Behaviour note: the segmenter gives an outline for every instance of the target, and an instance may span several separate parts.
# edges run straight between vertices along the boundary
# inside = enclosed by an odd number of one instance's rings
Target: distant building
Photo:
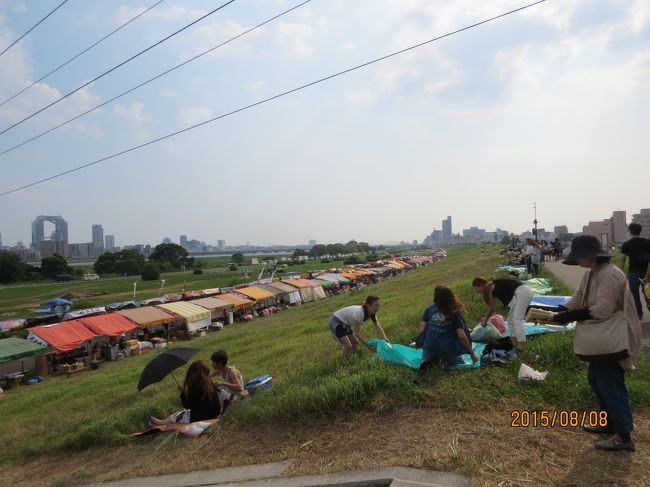
[[[219,250],[224,250],[226,245],[226,244],[225,240],[218,240],[217,242]]]
[[[68,243],[63,241],[49,240],[42,240],[39,245],[40,252],[41,258],[52,257],[55,253],[65,258],[69,257],[68,247]]]
[[[451,216],[448,216],[447,219],[443,220],[442,223],[442,244],[448,244],[453,234],[452,227],[452,220]]]
[[[106,235],[105,238],[105,250],[108,251],[112,251],[115,247],[115,239],[113,235]]]
[[[650,208],[646,209],[641,209],[638,214],[634,214],[632,218],[632,222],[642,225],[642,231],[641,236],[645,238],[650,238]]]
[[[309,245],[308,243],[309,248],[311,248],[317,245],[317,244],[316,240],[312,239],[310,240],[309,241]]]
[[[418,246],[418,242],[417,240],[413,240],[412,245],[414,246]]]
[[[600,239],[603,246],[607,247],[623,243],[628,237],[625,211],[614,211],[612,217],[601,221],[589,222],[583,229],[583,234],[595,236]]]
[[[463,229],[463,237],[467,243],[476,244],[480,244],[485,241],[486,231],[485,229],[481,229],[477,227],[471,227],[468,229]]]
[[[68,243],[68,227],[67,223],[60,215],[56,216],[51,216],[39,215],[32,224],[32,246],[34,250],[40,249],[40,242],[45,241],[44,224],[46,221],[55,224],[55,229],[50,240]]]
[[[164,244],[171,244],[171,239],[169,238],[164,238],[162,242]]]
[[[103,254],[104,248],[104,234],[102,225],[96,224],[92,226],[92,230],[93,256],[99,256]]]
[[[180,245],[183,247],[187,247],[187,236],[185,235],[180,235]]]
[[[567,234],[569,233],[568,228],[566,225],[562,225],[560,226],[555,226],[554,229],[554,233],[557,238],[560,238],[561,235]]]
[[[83,243],[69,244],[68,246],[69,258],[87,258],[93,256],[94,248],[94,244],[91,242],[87,243]]]

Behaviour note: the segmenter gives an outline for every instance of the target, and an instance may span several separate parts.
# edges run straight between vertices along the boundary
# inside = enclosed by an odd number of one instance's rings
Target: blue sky
[[[531,226],[533,201],[537,201],[540,226],[566,224],[575,231],[588,221],[608,217],[615,208],[633,213],[650,205],[648,186],[650,137],[650,5],[646,0],[552,1],[214,123],[153,146],[0,199],[0,230],[4,244],[30,240],[30,223],[37,214],[61,214],[69,223],[71,242],[90,241],[92,223],[103,223],[105,233],[115,234],[117,245],[157,241],[182,234],[209,242],[293,243],[344,241],[353,238],[374,242],[421,239],[448,214],[454,218],[454,232],[471,225],[521,232]],[[0,192],[99,158],[359,63],[523,5],[521,1],[418,0],[314,0],[294,12],[145,87],[33,143],[0,157]],[[2,150],[77,114],[299,2],[273,0],[237,0],[223,10],[31,120],[0,136]],[[71,0],[0,59],[0,96],[3,100],[154,2]],[[208,0],[165,1],[114,36],[0,109],[0,127],[6,127],[221,4]],[[23,1],[0,0],[0,47],[4,47],[60,2],[56,0]]]

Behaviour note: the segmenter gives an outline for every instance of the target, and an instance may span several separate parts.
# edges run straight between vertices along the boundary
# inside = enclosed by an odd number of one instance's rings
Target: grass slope
[[[253,400],[233,405],[221,426],[226,430],[254,429],[260,423],[291,423],[298,417],[302,419],[330,417],[335,414],[364,412],[372,415],[427,401],[445,409],[470,411],[486,406],[496,408],[519,404],[526,408],[593,408],[594,403],[585,378],[585,366],[573,357],[570,335],[546,335],[531,341],[529,348],[542,357],[533,367],[550,372],[548,379],[540,384],[519,385],[516,376],[518,362],[502,368],[489,368],[476,371],[447,373],[435,371],[423,379],[406,368],[370,363],[367,352],[346,363],[340,360],[326,325],[329,314],[338,307],[361,302],[367,290],[301,306],[274,316],[228,327],[224,331],[193,340],[190,345],[202,349],[198,358],[207,359],[216,348],[226,348],[247,379],[262,373],[271,373],[277,378],[273,391]],[[0,403],[0,441],[5,462],[64,450],[125,444],[128,440],[126,434],[141,429],[150,414],[162,416],[181,407],[171,378],[138,393],[135,388],[142,368],[152,358],[150,354],[116,363],[105,364],[99,371],[88,372],[70,379],[56,378],[8,395]],[[496,253],[481,256],[475,248],[453,249],[445,261],[374,286],[369,291],[382,297],[381,321],[393,342],[409,343],[416,333],[421,310],[430,303],[435,284],[449,284],[466,304],[468,321],[475,322],[484,310],[482,302],[471,293],[470,281],[476,274],[491,275],[499,259]],[[627,380],[635,407],[646,407],[650,402],[650,393],[646,385],[650,375],[650,367],[640,360],[639,370]],[[155,438],[147,441],[157,444],[167,440]],[[558,283],[560,293],[567,291]]]

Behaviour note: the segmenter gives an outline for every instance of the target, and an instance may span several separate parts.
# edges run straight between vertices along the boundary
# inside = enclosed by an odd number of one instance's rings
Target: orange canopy
[[[153,328],[176,322],[176,317],[154,306],[145,306],[145,307],[123,310],[116,312],[134,322],[141,328]]]
[[[255,303],[252,301],[247,299],[241,298],[233,294],[228,293],[226,294],[220,294],[216,296],[217,298],[228,302],[234,305],[238,309],[252,306]]]
[[[234,290],[237,292],[244,295],[257,301],[271,299],[275,295],[263,289],[256,287],[247,287],[245,288],[241,288]]]
[[[137,328],[137,325],[125,317],[117,313],[110,314],[78,319],[80,322],[93,332],[99,335],[114,337],[124,334]]]
[[[299,289],[306,288],[311,288],[312,286],[304,281],[300,279],[290,279],[288,280],[282,281],[283,283],[288,284],[294,287]]]
[[[339,274],[340,275],[349,279],[356,279],[360,276],[356,274],[349,272],[344,272]]]
[[[63,353],[74,349],[98,336],[82,324],[82,323],[76,320],[68,321],[52,325],[39,326],[30,328],[30,332],[48,344],[59,353]]]

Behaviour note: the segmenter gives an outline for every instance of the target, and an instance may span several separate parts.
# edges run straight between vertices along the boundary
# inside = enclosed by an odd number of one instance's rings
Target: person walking
[[[357,351],[360,342],[374,352],[374,347],[370,346],[367,341],[361,334],[361,325],[368,320],[371,320],[379,336],[384,340],[389,341],[376,316],[380,308],[380,304],[379,297],[370,294],[363,305],[356,305],[350,306],[340,309],[332,314],[329,319],[328,326],[335,340],[339,346],[343,357],[348,358]]]
[[[638,317],[642,320],[643,314],[643,310],[641,296],[642,294],[647,307],[650,312],[650,298],[646,297],[643,291],[643,285],[649,269],[650,259],[650,240],[641,237],[642,226],[637,223],[631,223],[628,227],[631,238],[623,244],[621,251],[622,255],[620,261],[620,269],[624,270],[626,260],[629,260],[629,264],[627,277]],[[641,293],[639,292],[641,287]]]
[[[625,372],[634,369],[633,361],[641,347],[641,325],[634,307],[630,290],[624,272],[610,263],[611,255],[602,249],[600,241],[596,237],[585,235],[572,239],[570,253],[562,263],[569,265],[578,265],[587,269],[579,286],[572,297],[549,321],[554,324],[564,324],[577,321],[574,351],[581,360],[588,362],[588,382],[597,399],[600,410],[607,413],[607,426],[588,426],[583,429],[591,433],[611,436],[594,444],[597,449],[614,450],[635,451],[635,446],[631,437],[633,422],[628,391],[625,382]]]
[[[479,276],[473,280],[472,285],[475,293],[481,295],[488,306],[488,311],[479,323],[485,327],[491,317],[496,313],[497,300],[509,309],[507,320],[511,340],[516,350],[524,352],[526,339],[524,323],[527,310],[533,298],[533,294],[532,289],[516,279],[510,278],[504,278],[489,280]]]

